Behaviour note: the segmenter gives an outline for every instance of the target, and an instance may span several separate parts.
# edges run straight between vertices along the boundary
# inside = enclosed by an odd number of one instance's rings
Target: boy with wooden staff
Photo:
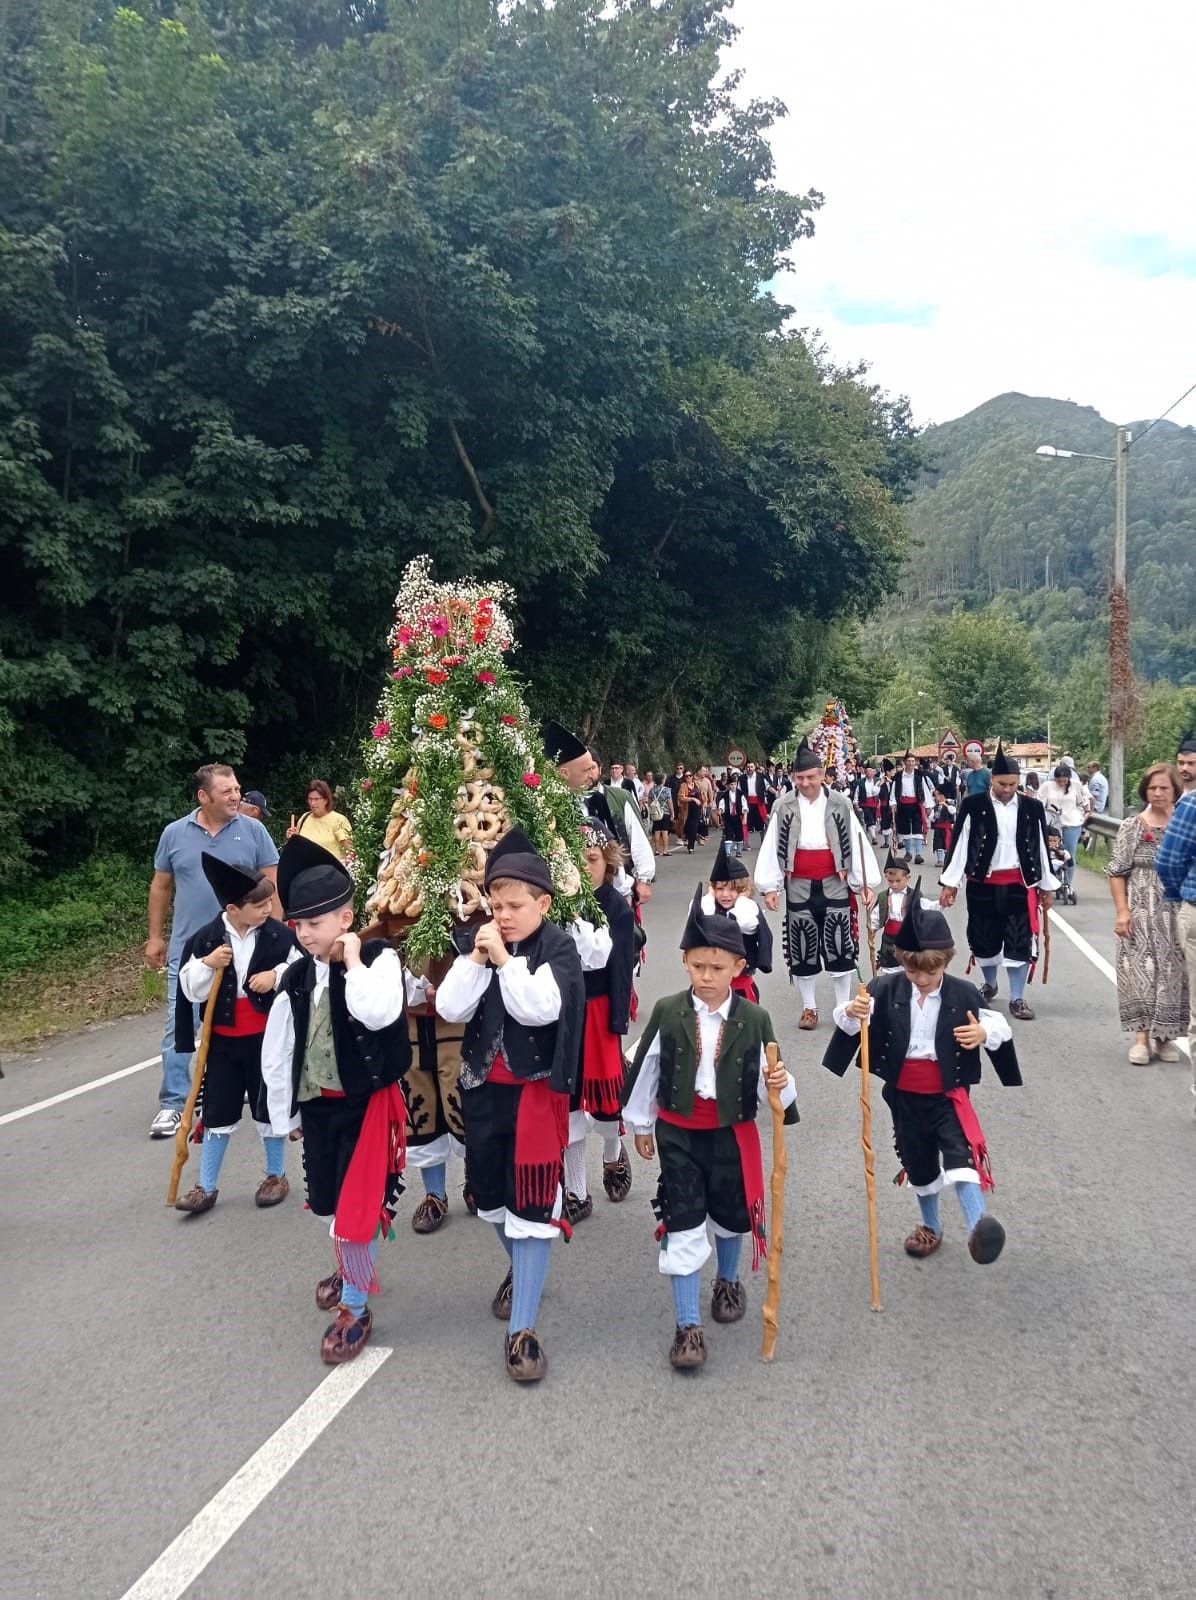
[[[925,908],[918,880],[894,943],[902,971],[875,977],[853,1001],[835,1008],[836,1031],[824,1057],[824,1066],[841,1077],[860,1048],[862,1025],[869,1023],[870,1069],[883,1083],[883,1096],[893,1115],[895,1144],[904,1169],[898,1181],[908,1181],[917,1198],[922,1220],[903,1242],[907,1254],[921,1259],[938,1251],[943,1239],[938,1197],[944,1187],[954,1187],[968,1230],[968,1249],[974,1261],[988,1265],[999,1257],[1005,1241],[1004,1228],[987,1212],[985,1195],[993,1186],[985,1138],[970,1100],[969,1088],[980,1080],[980,1047],[987,1049],[1001,1082],[1008,1087],[1022,1084],[1008,1019],[983,1007],[977,987],[946,972],[955,950],[950,928],[940,912]]]
[[[770,1091],[778,1091],[786,1123],[798,1122],[795,1081],[782,1063],[768,1061],[767,1045],[776,1037],[768,1012],[732,991],[732,981],[746,966],[743,933],[734,918],[703,913],[701,884],[693,899],[680,945],[691,987],[656,1003],[624,1085],[624,1116],[634,1130],[637,1155],[649,1161],[659,1152],[660,1178],[654,1208],[658,1218],[659,1270],[671,1280],[677,1323],[668,1359],[676,1371],[703,1366],[708,1356],[699,1308],[701,1270],[711,1254],[706,1222],[712,1225],[718,1262],[711,1303],[712,1320],[726,1324],[743,1319],[748,1301],[738,1271],[743,1237],[752,1235],[754,1271],[767,1248],[762,1155],[755,1116]]]

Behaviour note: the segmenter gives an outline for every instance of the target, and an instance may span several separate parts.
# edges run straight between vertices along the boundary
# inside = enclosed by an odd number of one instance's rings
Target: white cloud
[[[920,422],[946,420],[1010,388],[1094,405],[1113,421],[1156,415],[1196,379],[1196,227],[1191,162],[1196,140],[1196,103],[1189,80],[1196,43],[1196,9],[1186,0],[1141,0],[1135,7],[1104,0],[1016,0],[998,8],[963,0],[916,0],[903,7],[872,0],[739,0],[732,17],[742,31],[728,64],[744,69],[743,95],[782,99],[790,114],[773,132],[779,183],[794,190],[819,189],[827,196],[814,239],[795,246],[792,272],[775,285],[801,325],[821,327],[837,360],[867,359],[884,387],[908,394]],[[1174,417],[1196,425],[1196,394]]]

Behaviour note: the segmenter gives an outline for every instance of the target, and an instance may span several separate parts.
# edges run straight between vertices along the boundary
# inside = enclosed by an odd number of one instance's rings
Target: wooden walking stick
[[[861,1148],[863,1153],[868,1214],[871,1308],[875,1313],[881,1310],[879,1281],[877,1216],[873,1151],[871,1139],[870,1054],[869,1023],[862,1020],[860,1038],[860,1074]],[[861,984],[857,996],[869,1001],[868,989]]]
[[[784,1134],[783,1112],[779,1089],[770,1087],[767,1093],[772,1116],[773,1156],[770,1191],[771,1225],[766,1262],[767,1288],[762,1310],[763,1336],[761,1360],[772,1362],[776,1344],[781,1293],[781,1258],[784,1246],[784,1191],[787,1168],[787,1151]],[[779,1047],[774,1041],[766,1044],[766,1057],[770,1070],[777,1066],[780,1056]]]
[[[865,923],[868,951],[870,960],[872,976],[876,977],[878,970],[878,965],[875,944],[875,936],[873,928],[871,914],[872,909],[870,905],[865,907]]]
[[[165,1204],[173,1208],[177,1197],[182,1170],[188,1158],[188,1146],[194,1119],[195,1108],[201,1088],[208,1056],[216,1002],[224,969],[216,969],[203,1015],[201,1033],[195,1056],[191,1086],[179,1126],[175,1135],[175,1151]]]

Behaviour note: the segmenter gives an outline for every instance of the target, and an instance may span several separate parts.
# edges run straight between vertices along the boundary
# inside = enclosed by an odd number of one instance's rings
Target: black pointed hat
[[[484,886],[487,890],[496,879],[507,878],[520,881],[542,893],[552,894],[553,888],[551,873],[547,862],[537,852],[532,842],[521,829],[511,828],[501,837],[488,854],[484,870]]]
[[[736,857],[728,856],[725,841],[722,841],[711,870],[710,879],[711,884],[728,882],[747,879],[749,874],[743,862]]]
[[[692,901],[679,948],[684,952],[700,948],[711,948],[723,950],[746,960],[746,951],[739,923],[732,917],[714,915],[707,917],[702,910],[703,885],[699,884]]]
[[[902,758],[903,760],[915,759],[914,753],[912,748],[908,747]]]
[[[1177,751],[1177,755],[1181,753],[1196,753],[1196,731],[1188,730],[1183,735],[1178,745]]]
[[[1020,765],[1016,758],[1006,754],[1002,743],[999,739],[990,772],[995,776],[1020,775]]]
[[[803,736],[795,752],[791,767],[791,771],[798,772],[814,770],[822,770],[822,762],[815,752],[810,747],[807,737]]]
[[[246,864],[230,863],[207,851],[201,851],[201,864],[203,872],[222,909],[229,905],[239,905],[255,889],[262,878],[262,873]]]
[[[554,720],[549,720],[543,726],[541,732],[546,754],[549,760],[557,767],[588,754],[588,749],[581,739]]]
[[[892,773],[895,769],[895,763],[888,757],[882,759],[881,768],[885,773]]]
[[[910,953],[931,950],[945,950],[954,948],[954,940],[946,917],[938,910],[924,909],[922,905],[922,881],[920,876],[913,887],[902,923],[894,939],[895,948]]]
[[[909,873],[911,864],[908,856],[904,854],[895,856],[890,846],[884,868],[885,871],[896,869]]]
[[[296,834],[285,842],[279,858],[277,888],[286,916],[290,919],[320,916],[351,903],[355,891],[352,877],[340,861],[331,853],[313,841]]]

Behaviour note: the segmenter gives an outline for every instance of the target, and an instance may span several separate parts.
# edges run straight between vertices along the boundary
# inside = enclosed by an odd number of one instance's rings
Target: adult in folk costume
[[[880,802],[882,783],[876,768],[871,764],[866,764],[863,769],[852,778],[848,791],[870,840],[874,845],[879,839],[879,824]]]
[[[916,864],[922,864],[929,808],[933,805],[934,784],[925,770],[919,770],[912,750],[907,749],[903,759],[902,768],[895,776],[892,786],[892,802],[894,813],[894,830],[903,848],[913,859]]]
[[[945,909],[954,904],[960,883],[967,878],[967,942],[985,977],[980,995],[987,1006],[997,994],[998,967],[1004,963],[1010,978],[1010,1014],[1021,1020],[1033,1020],[1035,1013],[1023,996],[1037,950],[1040,912],[1049,910],[1059,884],[1050,867],[1044,806],[1035,797],[1017,794],[1020,772],[1018,761],[1005,753],[1000,742],[992,765],[990,791],[968,796],[960,806],[946,866],[940,876],[940,903]]]
[[[822,763],[803,737],[793,761],[794,791],[783,796],[774,807],[755,867],[754,880],[768,910],[777,912],[782,885],[786,894],[783,946],[790,975],[798,981],[803,1007],[799,1027],[808,1031],[818,1026],[814,979],[823,968],[832,976],[837,1004],[849,1001],[859,948],[853,921],[851,894],[859,895],[868,910],[882,877],[876,857],[848,798],[824,784]]]
[[[596,819],[628,852],[631,860],[636,903],[649,900],[656,869],[656,858],[644,830],[636,796],[620,786],[602,784],[601,770],[592,753],[582,740],[554,720],[543,726],[542,735],[546,753],[577,797],[582,816]],[[621,874],[615,885],[621,893],[632,893],[632,883],[626,874]]]
[[[747,805],[749,832],[758,832],[763,835],[767,827],[771,809],[777,797],[777,791],[766,773],[758,770],[756,763],[748,761],[738,783]]]

